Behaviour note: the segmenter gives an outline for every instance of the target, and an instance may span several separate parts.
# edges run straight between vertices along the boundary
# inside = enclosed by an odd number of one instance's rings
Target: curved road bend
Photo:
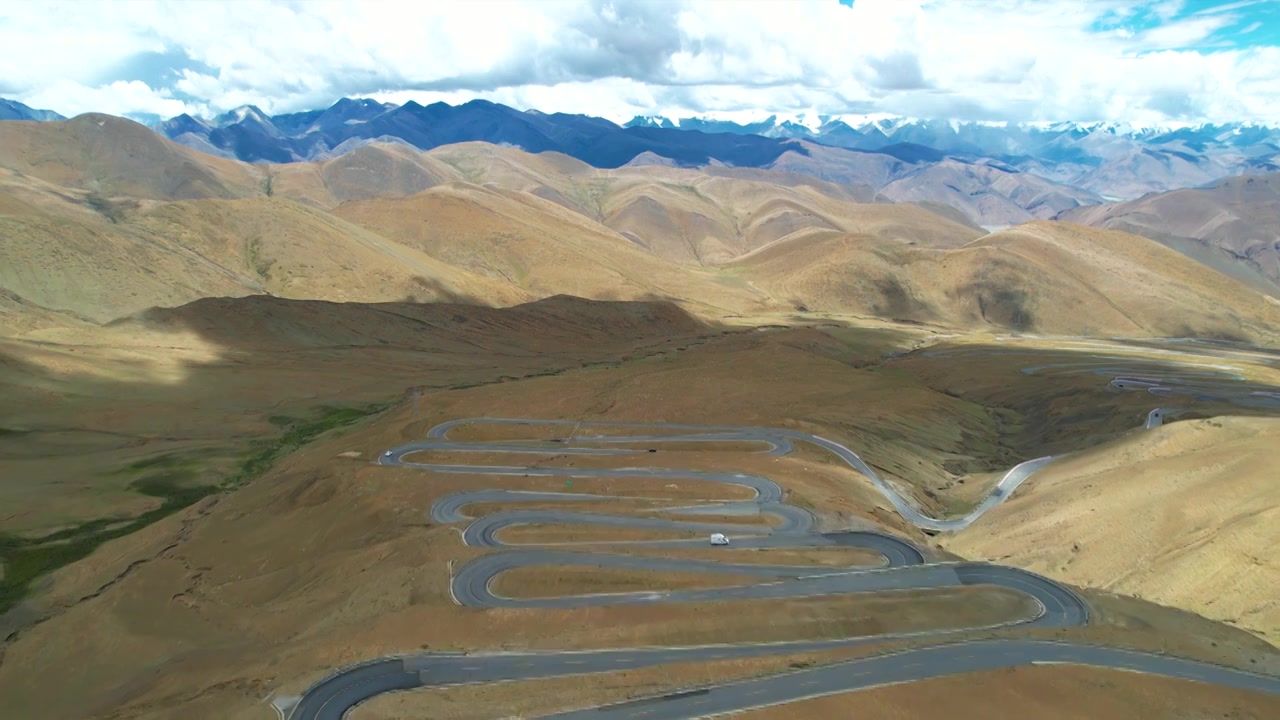
[[[515,466],[485,466],[415,463],[404,460],[405,456],[419,452],[465,449],[480,452],[500,452],[512,443],[461,443],[447,440],[448,432],[459,425],[478,424],[526,425],[536,427],[558,426],[619,429],[663,430],[667,433],[644,435],[647,442],[684,442],[691,437],[713,437],[719,441],[757,442],[769,447],[771,454],[787,454],[796,441],[807,443],[827,451],[864,475],[904,518],[921,529],[936,531],[957,531],[963,529],[1004,500],[1034,472],[1053,460],[1053,456],[1038,458],[1019,464],[1006,473],[987,497],[968,515],[958,518],[935,518],[924,514],[879,476],[853,451],[840,443],[804,432],[777,428],[687,425],[683,424],[500,418],[469,418],[445,422],[432,428],[426,436],[430,439],[404,444],[391,450],[391,455],[379,458],[381,463],[443,473],[566,477],[587,476],[609,478],[675,478],[698,481],[729,482],[753,487],[768,499],[781,500],[781,489],[771,480],[740,474],[695,472],[645,468],[588,471],[577,468],[535,468]],[[519,452],[554,452],[558,454],[598,454],[603,449],[586,446],[556,446],[552,451],[546,446],[519,445]],[[575,436],[574,443],[616,443],[630,441],[618,435],[579,436]],[[610,454],[640,454],[638,450],[611,448]]]
[[[1003,356],[1062,357],[1070,361],[1036,365],[1022,368],[1021,372],[1028,375],[1049,374],[1089,374],[1109,378],[1108,386],[1117,390],[1140,391],[1162,398],[1188,397],[1197,401],[1226,403],[1244,407],[1267,409],[1280,409],[1280,387],[1249,381],[1236,366],[1183,360],[1164,361],[1150,358],[1133,357],[1118,353],[1108,354],[1058,353],[1050,351],[974,349],[959,347],[940,350],[923,351],[923,356],[943,358],[999,355]],[[1158,422],[1147,425],[1148,429],[1160,426]]]
[[[1280,678],[1167,656],[1100,646],[1013,639],[1000,639],[941,644],[773,675],[548,716],[546,720],[685,720],[896,683],[1035,664],[1060,663],[1136,671],[1178,679],[1210,683],[1234,689],[1280,694]],[[538,679],[636,669],[664,664],[814,652],[886,640],[879,638],[790,643],[596,651],[459,655],[424,653],[377,660],[333,675],[309,689],[289,716],[291,720],[339,720],[356,704],[386,692],[506,681]]]
[[[1127,669],[1174,678],[1210,683],[1239,690],[1280,693],[1280,679],[1170,657],[1097,646],[1063,644],[1026,640],[986,640],[926,647],[893,654],[836,663],[790,673],[694,689],[596,708],[549,715],[545,720],[686,720],[847,692],[892,683],[912,682],[964,673],[987,671],[1035,664],[1066,663],[1113,669]]]

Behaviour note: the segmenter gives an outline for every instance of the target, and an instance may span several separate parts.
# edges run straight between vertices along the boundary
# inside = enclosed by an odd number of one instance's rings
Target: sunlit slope
[[[659,254],[685,262],[717,266],[782,239],[834,232],[856,232],[884,239],[946,247],[958,246],[982,233],[914,205],[858,204],[832,198],[809,186],[787,187],[769,183],[703,175],[691,176],[685,171],[654,169],[658,172],[684,176],[670,178],[682,184],[659,178],[628,177],[620,172],[620,187],[606,201],[604,223],[630,237],[636,238]]]
[[[1041,333],[1236,337],[1261,340],[1274,337],[1280,318],[1280,306],[1253,290],[1144,237],[1040,220],[987,236],[956,249],[938,249],[894,243],[863,235],[829,235],[782,242],[733,262],[728,268],[780,299],[813,310],[860,313],[963,327],[991,326]]]
[[[105,197],[123,196],[163,200],[176,199],[249,197],[263,194],[261,168],[249,164],[207,155],[172,142],[136,122],[103,114],[89,113],[61,122],[0,122],[0,166],[59,185],[91,191]]]
[[[661,257],[689,265],[717,265],[785,237],[814,232],[862,232],[880,237],[945,246],[957,245],[981,235],[981,230],[917,206],[868,203],[873,194],[868,190],[779,171],[709,168],[705,171],[649,165],[600,170],[558,153],[531,153],[477,142],[437,148],[420,156],[403,147],[375,144],[323,164],[273,167],[273,191],[325,208],[349,199],[400,197],[448,182],[463,182],[530,195],[559,205],[618,234]]]
[[[0,216],[0,227],[8,240],[0,246],[0,289],[28,306],[102,322],[153,306],[173,306],[202,297],[268,293],[287,297],[347,301],[470,299],[485,304],[507,305],[531,297],[501,280],[479,277],[447,265],[419,251],[402,247],[320,211],[285,200],[244,199],[240,200],[198,200],[151,204],[124,213],[117,222],[70,202],[54,211],[43,208]]]
[[[409,146],[376,142],[323,162],[271,165],[268,170],[273,196],[287,197],[309,205],[327,209],[346,201],[382,197],[405,197],[445,182],[464,179],[455,169]]]
[[[598,299],[635,299],[655,296],[686,301],[689,305],[715,312],[740,311],[757,307],[767,298],[732,278],[665,260],[576,212],[530,194],[453,182],[404,199],[381,199],[348,203],[332,210],[335,215],[399,243],[420,250],[448,264],[484,276],[504,280],[536,296],[567,294]]]
[[[1041,277],[1079,290],[1079,304],[1074,312],[1104,318],[1108,327],[1130,324],[1143,333],[1168,336],[1237,337],[1269,341],[1280,328],[1280,303],[1233,279],[1212,270],[1156,242],[1140,236],[1064,223],[1038,221],[979,239],[969,248],[998,248],[1033,265]],[[1069,309],[1061,306],[1072,298],[1064,294],[1050,311],[1061,316],[1057,324],[1065,331],[1070,327]],[[1093,298],[1083,291],[1093,290]],[[1112,309],[1108,312],[1099,299]]]
[[[1280,419],[1224,417],[1172,423],[1154,431],[1136,433],[1103,447],[1055,462],[1028,481],[1010,500],[989,513],[981,521],[948,542],[949,548],[965,556],[988,558],[1025,567],[1080,586],[1098,587],[1180,607],[1254,631],[1276,644],[1280,639],[1280,563],[1273,550],[1280,544],[1280,484],[1275,483],[1274,452],[1280,445]]]
[[[364,230],[325,212],[284,200],[260,199],[236,201],[203,201],[170,205],[139,220],[140,224],[156,234],[176,238],[195,246],[205,257],[226,258],[227,264],[238,270],[242,269],[272,294],[290,298],[369,302],[412,299],[417,301],[467,299],[488,305],[507,305],[531,298],[502,280],[480,277]]]
[[[1078,208],[1063,213],[1060,219],[1144,235],[1280,298],[1280,247],[1275,243],[1280,230],[1280,172],[1227,178],[1208,187],[1197,187],[1152,194],[1131,201]]]

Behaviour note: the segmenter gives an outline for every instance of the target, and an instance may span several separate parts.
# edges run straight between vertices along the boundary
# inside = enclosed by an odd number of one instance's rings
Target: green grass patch
[[[238,468],[224,481],[223,487],[230,488],[237,487],[253,479],[268,469],[279,459],[303,446],[327,431],[347,427],[368,416],[381,412],[395,404],[389,402],[358,408],[323,406],[319,407],[319,416],[311,419],[293,419],[290,424],[285,425],[285,432],[277,438],[260,441],[255,444],[254,450],[245,457]],[[273,416],[273,420],[284,416]]]
[[[143,471],[165,471],[177,473],[187,470],[198,464],[195,458],[177,454],[165,454],[136,461],[115,471],[114,474],[128,474]]]
[[[0,614],[27,597],[33,581],[57,569],[86,557],[102,543],[131,534],[210,495],[240,486],[263,473],[278,460],[328,431],[347,427],[368,416],[386,410],[393,403],[382,403],[359,408],[321,407],[317,416],[310,419],[299,419],[276,416],[268,420],[285,431],[278,437],[257,442],[234,471],[217,484],[193,484],[203,467],[198,456],[172,453],[138,460],[110,473],[140,475],[128,485],[131,491],[161,500],[158,506],[137,516],[97,518],[34,539],[0,532],[0,558],[5,570],[0,582]]]
[[[140,479],[130,485],[134,491],[163,500],[158,507],[132,518],[99,518],[37,538],[26,538],[0,533],[0,558],[4,562],[5,572],[0,582],[0,612],[7,610],[24,598],[34,580],[66,565],[84,558],[104,542],[131,534],[219,490],[216,486],[179,486],[173,484],[165,473]]]
[[[985,495],[981,498],[977,500],[966,500],[947,495],[938,498],[943,501],[943,512],[942,514],[944,518],[954,518],[963,517],[974,511],[985,497]]]
[[[663,182],[659,184],[674,191],[690,195],[709,203],[714,204],[694,186],[690,184],[678,184]]]

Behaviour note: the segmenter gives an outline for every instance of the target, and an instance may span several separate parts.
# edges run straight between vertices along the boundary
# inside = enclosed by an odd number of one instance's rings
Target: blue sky
[[[388,102],[462,102],[479,97],[519,108],[582,113],[624,120],[635,115],[706,116],[743,120],[812,114],[867,118],[889,115],[982,121],[1102,121],[1174,125],[1241,120],[1280,123],[1280,0],[1154,0],[749,0],[486,0],[479,2],[388,0],[373,4],[350,0],[302,3],[289,0],[235,0],[210,13],[208,3],[183,0],[45,0],[0,3],[0,95],[68,115],[96,111],[139,117],[215,114],[249,103],[275,114],[327,106],[342,97],[369,97]]]
[[[1280,3],[1275,0],[1187,0],[1180,2],[1160,2],[1136,3],[1107,12],[1090,26],[1096,32],[1111,32],[1118,31],[1136,34],[1173,24],[1202,22],[1214,25],[1215,29],[1205,38],[1187,43],[1184,48],[1209,52],[1215,50],[1259,46],[1280,46]]]

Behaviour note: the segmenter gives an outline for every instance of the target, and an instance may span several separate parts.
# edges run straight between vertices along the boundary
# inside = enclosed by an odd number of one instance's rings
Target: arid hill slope
[[[986,324],[1026,331],[1057,334],[1109,333],[1130,336],[1145,335],[1274,338],[1280,323],[1280,304],[1151,240],[1137,236],[1063,223],[1039,221],[996,233],[951,250],[916,247],[855,235],[832,235],[778,244],[733,263],[729,268],[780,299],[813,310],[862,313],[964,327]]]
[[[1038,218],[1047,219],[1068,208],[1075,208],[1082,202],[1093,200],[1088,193],[1025,173],[1014,173],[986,165],[965,163],[952,159],[947,159],[912,172],[890,183],[879,191],[883,196],[896,202],[934,202],[957,209],[988,226],[1008,226]]]
[[[792,234],[833,231],[867,233],[882,237],[954,245],[981,235],[981,231],[962,221],[914,205],[870,204],[871,191],[779,171],[712,168],[713,173],[648,164],[601,171],[567,156],[551,153],[534,154],[477,142],[441,147],[420,155],[400,146],[374,144],[322,164],[273,166],[273,190],[325,208],[348,199],[399,197],[452,181],[521,192],[554,202],[662,257],[685,264],[717,265]]]
[[[503,280],[536,296],[566,294],[601,299],[637,299],[651,296],[678,299],[711,313],[742,312],[761,308],[768,300],[767,296],[720,274],[679,264],[656,255],[578,213],[531,194],[464,183],[450,183],[404,199],[379,199],[347,203],[333,210],[334,215],[405,246],[414,248],[468,272]]]
[[[271,165],[266,171],[271,180],[271,193],[323,209],[328,209],[351,200],[405,197],[442,183],[463,180],[463,176],[455,169],[411,147],[387,143],[372,143],[324,162]]]
[[[253,165],[207,155],[170,141],[136,122],[108,115],[90,113],[66,121],[50,122],[0,122],[0,166],[58,185],[85,190],[104,197],[121,196],[159,200],[250,197],[263,194],[261,169]]]
[[[118,202],[108,218],[68,191],[40,188],[27,193],[37,199],[15,208],[17,193],[9,194],[7,213],[0,215],[0,230],[7,240],[0,244],[0,287],[15,306],[20,304],[36,312],[55,312],[100,323],[150,307],[176,305],[203,297],[265,293],[296,298],[376,302],[413,298],[422,301],[469,297],[485,304],[505,305],[532,298],[504,281],[477,276],[358,228],[322,211],[279,199],[191,200],[175,202]],[[0,195],[11,187],[22,179],[0,177]]]
[[[203,297],[267,294],[290,298],[364,302],[457,300],[498,307],[559,294],[602,299],[670,298],[703,316],[752,315],[803,308],[968,327],[985,326],[1067,334],[1094,330],[1130,335],[1185,334],[1262,338],[1275,331],[1275,307],[1241,286],[1158,245],[1127,235],[1036,222],[990,237],[924,192],[912,204],[865,203],[867,188],[836,171],[833,182],[791,172],[782,158],[774,169],[711,168],[704,172],[645,163],[602,172],[568,156],[469,143],[419,153],[402,145],[372,144],[322,163],[258,167],[210,157],[161,139],[138,124],[102,116],[85,116],[63,123],[0,124],[0,326],[8,334],[61,324],[108,321],[154,306],[174,306]],[[1008,172],[952,167],[1030,203],[1036,189],[1012,184]],[[885,162],[884,173],[902,172],[890,155],[843,152],[848,162]],[[819,147],[796,162],[824,162]],[[1048,189],[1040,208],[1059,205]]]
[[[876,188],[884,198],[897,202],[937,202],[965,212],[976,223],[986,226],[1000,226],[1028,221],[1034,218],[1048,218],[1064,208],[1101,202],[1102,198],[1089,191],[1053,182],[1029,173],[1013,172],[990,164],[965,162],[954,159],[920,164],[881,153],[870,153],[807,143],[801,143],[806,153],[791,151],[784,153],[770,165],[769,169],[810,175],[836,183],[860,183]]]
[[[1146,196],[1132,201],[1079,208],[1063,212],[1059,219],[1144,235],[1280,298],[1280,173],[1229,178],[1208,188],[1179,190]]]
[[[983,518],[983,522],[946,543],[962,555],[1016,564],[1077,585],[1101,588],[1191,610],[1250,630],[1276,643],[1280,642],[1280,602],[1274,590],[1280,583],[1280,566],[1272,551],[1280,541],[1280,487],[1274,480],[1274,450],[1280,442],[1280,419],[1224,417],[1172,423],[1155,431],[1136,433],[1111,444],[1053,463],[1026,483],[1018,494]]]

